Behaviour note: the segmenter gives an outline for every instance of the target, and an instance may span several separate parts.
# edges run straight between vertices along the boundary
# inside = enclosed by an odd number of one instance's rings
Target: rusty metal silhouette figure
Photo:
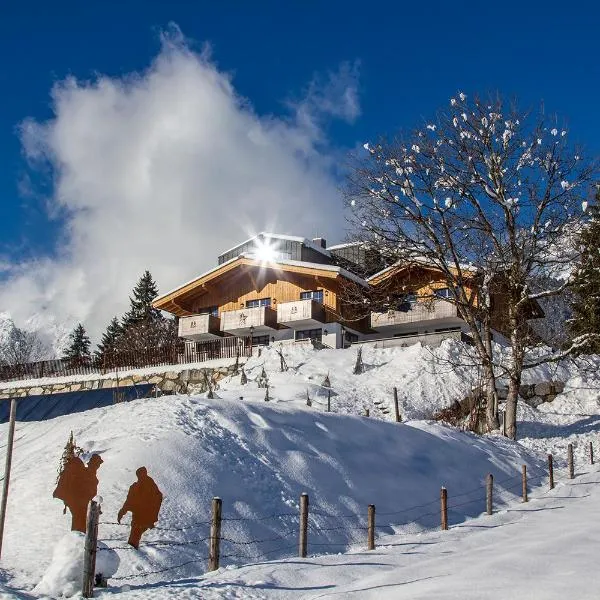
[[[69,507],[72,519],[71,530],[85,533],[87,509],[89,503],[97,494],[98,481],[97,474],[98,469],[103,462],[102,458],[97,454],[93,454],[88,462],[87,467],[78,456],[71,456],[60,474],[56,488],[53,493],[53,497],[62,500],[64,504],[63,515]]]
[[[132,512],[132,517],[130,535],[127,543],[138,549],[141,537],[147,530],[153,528],[156,524],[162,502],[163,496],[158,487],[152,478],[148,476],[146,467],[141,467],[136,471],[137,481],[130,486],[126,500],[123,506],[119,511],[117,519],[119,523],[124,515],[128,512]]]

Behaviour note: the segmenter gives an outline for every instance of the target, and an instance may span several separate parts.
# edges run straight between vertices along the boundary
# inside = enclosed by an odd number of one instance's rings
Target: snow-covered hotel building
[[[153,306],[179,317],[179,336],[197,342],[231,336],[252,336],[253,345],[264,345],[275,342],[316,341],[326,346],[338,348],[357,342],[372,341],[382,346],[408,344],[420,341],[436,346],[444,337],[461,337],[468,330],[450,299],[451,295],[440,272],[423,264],[395,265],[383,269],[377,254],[368,250],[360,242],[327,247],[325,240],[266,233],[262,233],[219,255],[216,267],[156,299]],[[385,290],[390,299],[390,308],[385,312],[359,313],[343,292],[349,288],[366,291],[375,286]]]

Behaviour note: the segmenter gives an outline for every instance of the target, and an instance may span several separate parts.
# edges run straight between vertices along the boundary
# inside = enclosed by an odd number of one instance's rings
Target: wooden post
[[[365,411],[365,417],[369,417],[370,416],[370,412],[369,408],[366,408]]]
[[[444,487],[441,488],[441,493],[440,497],[441,501],[441,530],[448,530],[447,503],[447,489]]]
[[[222,520],[222,500],[218,497],[214,497],[212,501],[212,516],[210,533],[208,571],[213,571],[219,569],[220,555],[221,522]]]
[[[554,483],[553,462],[553,458],[552,454],[548,454],[548,460],[549,482],[549,488],[551,491],[554,487]]]
[[[98,524],[100,512],[100,504],[93,500],[88,505],[86,525],[86,534],[84,548],[83,571],[82,592],[83,598],[92,598],[95,579],[96,553],[97,549]]]
[[[590,440],[589,445],[590,464],[593,465],[594,463],[594,457],[593,444]]]
[[[327,412],[331,412],[331,389],[328,389],[327,408]]]
[[[368,550],[375,550],[375,505],[372,504],[368,506]]]
[[[1,504],[0,507],[0,556],[1,554],[7,505],[12,459],[12,455],[13,449],[17,399],[12,397],[11,401],[6,455],[4,477]]]
[[[398,394],[397,387],[394,387],[393,390],[394,398],[395,416],[396,422],[401,422],[401,418],[399,409]]]
[[[528,502],[527,478],[527,469],[526,465],[522,465],[522,501],[524,502]]]
[[[307,554],[307,539],[309,500],[308,494],[302,492],[300,499],[300,519],[299,542],[299,557],[306,558]]]
[[[493,509],[493,475],[488,473],[486,484],[486,510],[488,515],[492,515]]]
[[[573,479],[574,477],[574,469],[573,450],[573,446],[572,444],[568,444],[568,465],[569,479]]]

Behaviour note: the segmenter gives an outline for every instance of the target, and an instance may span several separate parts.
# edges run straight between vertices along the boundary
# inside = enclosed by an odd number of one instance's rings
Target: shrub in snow
[[[81,591],[82,581],[84,545],[85,535],[79,532],[73,531],[65,535],[56,545],[53,553],[52,560],[42,579],[33,590],[36,594],[55,598],[70,597]],[[110,550],[106,544],[98,542],[98,552],[96,556],[96,574],[101,574],[106,580],[113,576],[119,568],[119,558],[115,550]]]
[[[261,373],[257,381],[257,384],[258,388],[264,388],[268,387],[269,383],[268,377],[265,370],[263,365]]]

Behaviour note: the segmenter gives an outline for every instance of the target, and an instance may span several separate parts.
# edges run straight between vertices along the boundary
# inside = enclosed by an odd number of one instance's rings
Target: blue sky
[[[299,2],[266,1],[192,2],[171,1],[63,2],[0,2],[0,87],[3,91],[0,115],[0,196],[0,267],[71,253],[73,244],[64,242],[75,227],[57,208],[55,183],[65,174],[57,172],[57,162],[42,173],[27,167],[17,126],[29,117],[39,124],[51,123],[56,109],[49,95],[53,85],[71,75],[84,84],[100,75],[121,83],[134,73],[143,74],[161,51],[160,32],[175,22],[185,37],[189,49],[199,52],[207,41],[212,47],[211,63],[218,72],[229,74],[235,93],[247,99],[262,124],[290,115],[290,102],[304,103],[311,84],[318,86],[345,63],[353,73],[360,114],[338,118],[327,109],[317,118],[319,134],[308,143],[318,148],[323,160],[340,160],[350,147],[425,119],[460,89],[468,93],[499,90],[505,95],[518,97],[522,106],[536,106],[542,99],[547,110],[567,117],[572,135],[596,153],[600,148],[600,124],[597,111],[600,81],[597,28],[600,12],[595,2],[517,2],[491,3],[455,1],[426,3],[309,1]],[[194,267],[210,266],[218,248]],[[35,194],[20,194],[28,177]],[[270,223],[256,222],[251,225],[261,230]],[[142,269],[143,253],[133,267]],[[48,219],[48,203],[55,218]],[[65,209],[73,211],[73,200]]]

